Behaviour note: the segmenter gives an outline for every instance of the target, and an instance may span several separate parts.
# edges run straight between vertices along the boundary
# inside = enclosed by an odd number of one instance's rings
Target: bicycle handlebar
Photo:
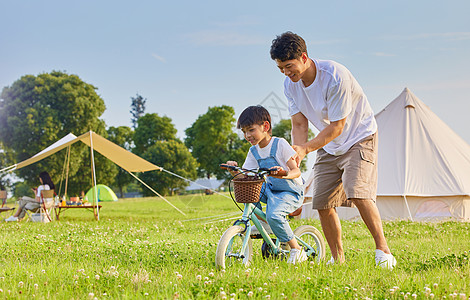
[[[275,173],[273,172],[277,170],[275,170],[264,168],[259,168],[258,171],[250,170],[245,170],[239,167],[225,164],[220,164],[220,168],[230,170],[242,172],[248,172],[246,171],[256,174],[266,174],[271,175],[271,173]],[[274,175],[281,176],[287,176],[287,171],[285,170],[281,170],[283,171],[276,171],[278,172]]]

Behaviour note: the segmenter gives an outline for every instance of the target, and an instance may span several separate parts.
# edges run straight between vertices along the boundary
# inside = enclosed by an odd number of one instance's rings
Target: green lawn
[[[63,213],[60,222],[41,224],[28,222],[12,223],[0,222],[0,243],[2,251],[0,262],[0,298],[49,299],[141,299],[191,299],[195,298],[260,299],[356,299],[410,299],[445,298],[468,299],[470,295],[469,236],[469,224],[453,222],[436,223],[384,222],[384,228],[389,244],[398,261],[397,267],[392,271],[376,268],[374,264],[374,244],[363,222],[343,222],[343,237],[347,263],[343,265],[326,266],[325,262],[317,264],[307,262],[297,266],[288,265],[285,261],[273,260],[264,261],[261,256],[261,242],[254,239],[255,258],[249,269],[239,265],[221,272],[215,268],[215,252],[219,238],[233,222],[238,210],[230,199],[217,195],[190,195],[169,197],[170,201],[187,215],[182,215],[162,200],[155,198],[127,199],[103,203],[99,222],[95,221],[92,213],[80,210],[70,210]],[[294,228],[302,224],[310,224],[320,229],[319,220],[293,220],[290,225]],[[218,220],[212,217],[222,215]]]

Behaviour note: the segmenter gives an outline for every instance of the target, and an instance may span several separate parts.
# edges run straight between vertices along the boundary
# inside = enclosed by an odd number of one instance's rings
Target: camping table
[[[70,209],[86,209],[92,211],[93,211],[96,220],[97,219],[98,221],[98,216],[96,208],[98,207],[100,210],[102,206],[100,205],[68,205],[64,206],[58,205],[59,206],[55,206],[54,211],[55,209],[56,220],[59,221],[59,217],[62,211],[64,211]]]

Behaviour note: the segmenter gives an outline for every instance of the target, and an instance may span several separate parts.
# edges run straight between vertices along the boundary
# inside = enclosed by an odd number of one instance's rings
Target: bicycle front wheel
[[[315,252],[310,255],[309,258],[313,258],[315,261],[319,261],[325,258],[325,243],[322,235],[320,231],[313,226],[309,225],[302,225],[297,228],[294,231],[295,236],[299,237],[303,241],[309,245],[314,248]]]
[[[246,266],[250,264],[252,257],[253,253],[252,246],[252,241],[250,237],[247,237],[247,243],[245,251],[242,254],[242,249],[243,243],[245,239],[244,228],[241,226],[232,226],[226,230],[219,241],[216,252],[216,266],[219,268],[224,269],[229,266],[240,263]]]

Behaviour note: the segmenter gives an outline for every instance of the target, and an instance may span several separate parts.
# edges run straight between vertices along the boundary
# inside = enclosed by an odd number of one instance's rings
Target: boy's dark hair
[[[300,58],[303,52],[307,53],[307,49],[306,44],[303,38],[296,34],[289,31],[277,36],[272,42],[270,53],[272,60],[279,60],[282,62],[289,60],[296,59]]]
[[[238,119],[237,126],[238,129],[242,129],[244,127],[251,126],[255,124],[262,125],[265,121],[269,121],[270,130],[267,132],[271,134],[272,130],[271,121],[271,117],[268,111],[261,105],[255,106],[250,106],[245,109],[240,115]]]

